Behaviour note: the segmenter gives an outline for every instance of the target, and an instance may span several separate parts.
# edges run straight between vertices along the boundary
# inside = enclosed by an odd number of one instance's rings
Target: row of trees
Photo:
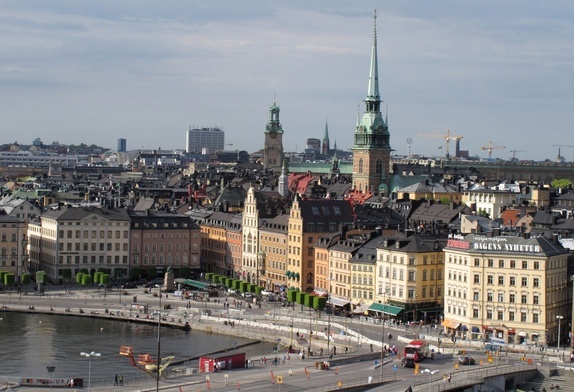
[[[205,273],[205,279],[215,284],[223,285],[228,288],[236,290],[242,293],[251,293],[259,296],[264,289],[264,287],[240,280],[231,278],[213,273]],[[291,304],[295,304],[296,303],[318,311],[325,309],[327,305],[327,298],[323,296],[318,296],[303,292],[298,289],[288,289],[286,300]]]

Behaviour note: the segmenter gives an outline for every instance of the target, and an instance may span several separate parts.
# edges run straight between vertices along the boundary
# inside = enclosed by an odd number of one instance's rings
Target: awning
[[[328,303],[333,305],[342,307],[350,303],[350,301],[345,299],[342,299],[334,297],[330,297],[328,301],[327,301]]]
[[[195,287],[201,289],[205,289],[209,287],[209,284],[193,280],[188,279],[186,280],[185,280],[181,283],[184,285]]]
[[[521,331],[517,334],[522,337],[526,337],[527,336],[527,332],[523,331]]]
[[[472,326],[471,329],[472,332],[475,333],[479,333],[480,330],[479,327],[475,326]]]
[[[367,311],[369,307],[367,304],[363,304],[361,305],[356,307],[353,311],[354,314],[362,314],[366,311]]]
[[[323,297],[327,295],[327,293],[319,290],[314,290],[309,294],[312,295],[320,297]]]
[[[374,303],[367,309],[370,311],[380,312],[383,313],[395,316],[399,314],[400,312],[404,310],[404,308],[399,307],[390,305],[375,303]]]
[[[514,335],[515,333],[515,329],[511,328],[508,329],[508,334],[510,335]]]
[[[453,329],[457,329],[459,327],[460,323],[456,321],[452,320],[444,320],[441,325],[445,326],[445,327]]]

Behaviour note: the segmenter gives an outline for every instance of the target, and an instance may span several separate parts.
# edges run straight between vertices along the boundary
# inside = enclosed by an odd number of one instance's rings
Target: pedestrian
[[[114,386],[117,386],[118,384],[118,374],[115,374],[114,382]]]
[[[450,383],[451,381],[451,374],[449,373],[447,377],[448,382]]]
[[[123,374],[120,374],[119,379],[119,385],[122,386],[123,386],[124,382],[124,379]]]

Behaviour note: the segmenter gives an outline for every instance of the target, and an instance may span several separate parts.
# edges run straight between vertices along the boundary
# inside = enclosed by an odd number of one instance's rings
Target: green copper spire
[[[380,101],[379,85],[378,78],[378,72],[377,39],[377,31],[376,20],[377,18],[376,11],[375,9],[374,20],[374,25],[373,40],[370,71],[368,91],[366,100],[373,100]]]

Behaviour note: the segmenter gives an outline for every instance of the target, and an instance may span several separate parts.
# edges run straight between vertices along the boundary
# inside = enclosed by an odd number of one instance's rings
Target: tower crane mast
[[[440,134],[436,133],[430,134],[418,134],[417,136],[425,138],[440,138],[445,140],[445,157],[447,160],[450,159],[450,143],[452,140],[456,141],[460,140],[464,137],[463,136],[451,134],[451,130],[447,130],[447,134]]]
[[[488,160],[492,160],[492,151],[496,149],[504,149],[507,147],[503,146],[497,145],[491,141],[489,141],[487,146],[480,147],[482,151],[487,151],[488,153]]]

